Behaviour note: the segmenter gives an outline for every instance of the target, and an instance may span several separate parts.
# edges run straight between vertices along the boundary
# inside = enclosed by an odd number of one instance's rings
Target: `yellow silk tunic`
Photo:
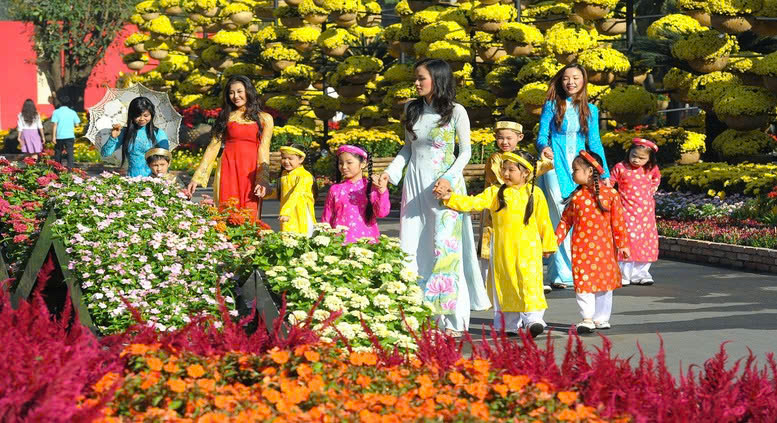
[[[557,244],[545,197],[539,188],[534,189],[534,210],[527,225],[524,225],[525,210],[532,184],[526,184],[520,187],[507,187],[504,193],[506,207],[496,213],[499,207],[498,196],[499,186],[488,187],[484,192],[476,196],[466,196],[454,194],[445,203],[448,208],[464,212],[477,211],[489,209],[493,220],[494,236],[492,243],[491,269],[493,277],[489,277],[487,281],[489,297],[495,292],[502,312],[527,312],[547,309],[543,288],[543,279],[542,254],[556,252]]]
[[[312,231],[315,219],[313,188],[314,178],[305,168],[301,166],[289,172],[284,172],[280,179],[281,199],[281,206],[279,215],[289,217],[289,221],[281,224],[281,232],[294,232],[308,234]]]
[[[502,161],[502,152],[496,152],[491,155],[485,167],[485,187],[495,186],[499,187],[504,183],[501,171]],[[490,249],[491,239],[493,235],[491,212],[487,209],[482,212],[480,227],[480,258],[485,259],[490,259]],[[541,160],[537,162],[537,177],[542,175],[553,169],[553,162],[541,156]]]

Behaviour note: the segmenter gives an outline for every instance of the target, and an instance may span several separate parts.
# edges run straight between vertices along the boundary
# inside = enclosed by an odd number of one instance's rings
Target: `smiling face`
[[[362,178],[363,169],[366,167],[366,163],[361,158],[349,153],[343,152],[338,157],[338,167],[343,179],[351,181],[357,181]]]
[[[246,92],[245,87],[242,82],[233,82],[229,87],[229,98],[235,108],[243,108],[246,104]]]
[[[169,164],[170,164],[167,160],[163,159],[158,159],[148,164],[149,168],[150,168],[153,175],[156,176],[164,175],[168,173]]]
[[[569,68],[564,71],[562,78],[562,85],[568,96],[572,96],[578,93],[583,87],[584,83],[584,79],[583,74],[581,70],[577,68]]]
[[[304,162],[304,158],[298,155],[289,153],[281,152],[281,165],[284,170],[289,171],[293,170],[299,167]]]
[[[637,168],[644,166],[648,162],[650,158],[650,153],[648,149],[643,147],[635,147],[630,150],[628,159],[630,164],[634,167]]]
[[[579,158],[574,159],[572,165],[572,178],[575,183],[579,185],[588,185],[592,179],[593,173],[593,167],[584,162],[584,159],[577,157]]]
[[[497,133],[495,135],[497,145],[502,152],[511,152],[515,150],[518,142],[523,138],[524,134],[519,134],[512,130],[506,129],[502,129],[495,132]]]
[[[134,123],[140,127],[144,127],[146,125],[151,121],[152,117],[150,111],[146,110],[142,112],[134,119]]]
[[[415,70],[415,87],[419,95],[428,99],[432,97],[433,91],[433,81],[430,74],[428,70],[425,66],[418,66]]]
[[[529,170],[515,163],[510,161],[503,161],[501,169],[503,179],[506,185],[511,186],[521,186],[526,183],[529,176]]]

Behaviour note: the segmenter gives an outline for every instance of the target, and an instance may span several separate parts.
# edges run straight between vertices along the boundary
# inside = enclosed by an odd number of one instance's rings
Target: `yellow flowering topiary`
[[[446,9],[440,6],[432,6],[416,13],[411,16],[410,21],[414,27],[419,28],[419,29],[424,26],[440,20],[440,15]]]
[[[695,19],[689,16],[682,14],[671,14],[663,17],[652,23],[647,29],[647,36],[654,39],[671,39],[675,38],[679,35],[687,35],[693,33],[702,31],[706,29]]]
[[[705,140],[707,136],[701,133],[689,131],[679,127],[663,127],[655,129],[645,129],[623,130],[606,132],[601,135],[602,145],[609,148],[620,146],[625,152],[633,145],[632,140],[636,137],[648,139],[652,141],[658,145],[661,152],[664,147],[672,145],[677,147],[677,151],[681,153],[688,152],[704,152],[706,149]]]
[[[676,5],[679,9],[687,11],[694,10],[701,10],[709,13],[709,2],[705,0],[677,0]]]
[[[226,84],[227,80],[233,75],[241,75],[252,76],[257,75],[261,68],[261,67],[255,64],[249,63],[235,63],[234,65],[228,68],[222,72],[222,84]]]
[[[358,42],[358,38],[346,30],[341,28],[330,28],[323,32],[322,32],[317,41],[318,45],[325,48],[333,48],[344,45],[353,45]]]
[[[693,79],[690,85],[688,93],[688,101],[702,103],[713,104],[716,99],[723,95],[726,91],[741,83],[740,79],[735,75],[727,72],[721,72],[717,71],[699,76]]]
[[[343,77],[347,77],[359,74],[368,73],[374,74],[380,72],[383,66],[383,62],[379,59],[371,56],[364,56],[359,55],[355,56],[350,56],[337,66],[337,72],[341,74]]]
[[[710,12],[714,14],[720,15],[735,16],[751,14],[761,9],[762,5],[762,0],[709,0],[708,3]]]
[[[157,2],[153,0],[147,0],[138,3],[135,7],[135,11],[140,14],[158,12],[159,10],[159,6]]]
[[[386,26],[383,30],[383,39],[388,42],[393,41],[398,41],[400,32],[402,27],[402,23],[393,24]]]
[[[590,4],[612,9],[613,8],[618,4],[618,0],[577,0],[573,2],[575,3],[579,3]]]
[[[328,10],[333,12],[344,13],[356,12],[358,10],[359,2],[358,0],[318,0],[318,3],[324,8]]]
[[[653,113],[657,110],[657,102],[656,97],[641,86],[630,85],[619,86],[612,89],[601,97],[600,103],[602,108],[613,114],[636,114],[643,115]]]
[[[339,99],[331,96],[321,94],[310,98],[309,102],[311,107],[319,109],[332,110],[337,110],[340,104]]]
[[[199,69],[195,69],[193,72],[188,75],[184,82],[185,83],[190,84],[197,87],[206,87],[214,85],[218,82],[218,75],[208,72],[203,73]]]
[[[777,95],[761,87],[743,86],[736,86],[726,90],[719,98],[714,101],[713,111],[719,116],[723,115],[734,116],[749,116],[769,114],[775,114],[777,103]]]
[[[195,67],[187,55],[172,52],[161,61],[156,69],[163,74],[167,74],[175,72],[189,72]]]
[[[742,156],[747,156],[761,154],[771,152],[777,145],[774,139],[761,130],[743,131],[728,129],[716,137],[712,143],[712,149],[726,158],[732,158]]]
[[[502,26],[497,36],[503,41],[511,41],[522,44],[540,45],[543,40],[543,35],[535,26],[514,22],[509,22]]]
[[[482,46],[501,45],[501,43],[496,43],[496,36],[492,33],[481,31],[476,31],[474,36],[472,37],[472,41],[474,45]]]
[[[517,18],[517,11],[512,4],[497,3],[492,5],[480,5],[473,8],[470,12],[471,19],[476,22],[491,21],[508,21]]]
[[[303,64],[294,64],[296,65],[289,66],[285,68],[281,71],[281,76],[290,80],[295,81],[311,81],[313,78],[315,73],[315,69],[311,66]]]
[[[622,53],[610,47],[604,47],[602,48],[596,48],[584,51],[578,55],[577,62],[589,71],[608,72],[624,73],[628,72],[631,66],[627,57]]]
[[[735,37],[711,29],[703,31],[691,33],[673,43],[671,49],[672,55],[677,58],[683,60],[689,60],[700,59],[710,61],[727,55],[738,50],[738,45]]]
[[[524,84],[539,81],[549,81],[564,65],[560,64],[554,57],[546,57],[545,58],[534,60],[522,67],[516,76],[516,80],[520,83]]]
[[[765,56],[760,60],[755,62],[752,68],[752,72],[759,75],[770,76],[777,76],[777,52],[773,52]]]
[[[496,101],[496,97],[488,91],[474,88],[465,87],[457,90],[456,97],[456,102],[465,107],[492,107]]]
[[[302,0],[297,7],[299,14],[303,16],[314,15],[328,15],[330,12],[330,10],[319,6],[312,0]]]
[[[277,45],[265,50],[261,53],[261,57],[266,60],[271,61],[282,60],[295,61],[299,61],[304,58],[296,50],[291,48],[287,48],[281,45]]]
[[[366,27],[358,25],[355,25],[347,29],[360,40],[363,36],[366,40],[367,39],[375,38],[381,35],[383,29],[379,26]]]
[[[665,89],[682,91],[689,89],[694,77],[694,75],[678,68],[671,68],[663,78],[663,85]]]
[[[282,113],[286,114],[290,114],[295,112],[300,106],[300,100],[296,96],[284,95],[279,96],[275,96],[268,99],[265,104],[267,107],[275,110]]]
[[[393,85],[389,88],[385,97],[384,98],[383,103],[389,106],[393,106],[395,102],[415,98],[417,95],[417,91],[415,87],[413,82],[400,82]]]
[[[430,43],[427,52],[427,57],[437,59],[456,62],[468,62],[473,60],[474,56],[472,51],[466,44],[442,40]]]
[[[170,20],[167,16],[163,15],[150,21],[145,24],[145,28],[151,32],[155,34],[169,36],[175,34],[175,30]]]
[[[274,24],[270,24],[263,27],[256,33],[253,36],[254,41],[258,42],[261,44],[278,41],[284,40],[288,38],[290,34],[289,29],[283,26]]]
[[[369,14],[381,14],[382,12],[382,8],[380,4],[376,1],[368,1],[370,2],[365,2],[363,5],[365,9],[365,11]]]
[[[124,42],[125,47],[130,47],[142,43],[149,40],[150,36],[144,33],[137,32],[130,35]]]
[[[464,27],[457,23],[452,21],[439,21],[425,26],[420,32],[420,40],[428,43],[432,43],[439,40],[457,41],[468,42],[470,38],[469,34]]]
[[[248,40],[245,34],[241,31],[237,31],[219,30],[212,38],[213,42],[222,46],[237,47],[241,47],[246,45]]]
[[[470,87],[475,85],[473,80],[472,82],[472,73],[474,69],[471,63],[464,63],[462,69],[453,72],[454,78],[458,81],[462,81],[465,83],[462,85]]]
[[[517,100],[525,105],[540,106],[545,103],[547,94],[548,87],[547,83],[538,81],[536,82],[532,82],[525,85],[520,89],[517,95]]]
[[[237,2],[231,2],[220,10],[220,17],[227,18],[232,15],[238,13],[245,12],[249,12],[253,9],[247,5],[243,3]]]
[[[758,55],[757,53],[751,52],[741,52],[735,57],[731,57],[727,65],[724,69],[724,71],[731,72],[740,73],[740,74],[748,72],[752,69],[754,65],[757,61],[762,60],[762,56]]]
[[[303,27],[291,29],[289,33],[288,38],[290,41],[302,43],[315,43],[322,31],[319,28],[311,26],[303,26]]]
[[[561,22],[552,26],[546,33],[546,49],[552,53],[559,54],[569,54],[596,47],[597,41],[595,30],[590,29],[577,24],[565,22]]]
[[[395,63],[386,70],[383,75],[387,83],[392,83],[413,81],[415,77],[414,74],[414,69],[413,65],[399,63]]]
[[[743,163],[735,165],[724,163],[707,162],[691,165],[675,166],[661,170],[664,178],[672,188],[679,191],[706,192],[711,189],[732,194],[756,195],[769,192],[777,182],[777,164],[761,164]]]
[[[409,4],[407,0],[402,0],[397,3],[395,7],[395,11],[400,17],[409,16],[413,14],[413,12],[411,8],[410,10]]]
[[[544,1],[528,6],[526,10],[522,12],[522,16],[526,16],[531,22],[532,18],[544,18],[551,15],[569,16],[572,12],[571,3],[552,1]]]

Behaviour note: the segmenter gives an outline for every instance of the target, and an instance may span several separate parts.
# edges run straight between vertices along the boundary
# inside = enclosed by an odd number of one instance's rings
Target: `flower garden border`
[[[74,275],[68,268],[70,257],[62,240],[53,237],[52,225],[56,220],[56,214],[54,210],[50,209],[39,236],[31,252],[26,265],[13,289],[11,289],[11,306],[17,308],[21,300],[27,300],[33,292],[38,278],[38,274],[50,253],[54,254],[68,291],[69,296],[80,322],[96,335],[100,335],[99,331],[93,322],[83,298],[80,284],[76,283]],[[262,270],[255,269],[243,281],[239,282],[235,300],[236,307],[241,317],[249,316],[255,308],[257,313],[252,322],[248,325],[247,329],[250,333],[256,329],[259,319],[263,320],[266,331],[271,332],[275,321],[280,315],[279,308],[279,299],[271,294],[266,285]],[[7,279],[8,275],[4,262],[0,255],[0,281]]]
[[[762,248],[691,239],[659,236],[659,253],[661,258],[669,258],[687,262],[708,264],[716,266],[750,270],[768,273],[777,274],[777,250],[773,249]]]

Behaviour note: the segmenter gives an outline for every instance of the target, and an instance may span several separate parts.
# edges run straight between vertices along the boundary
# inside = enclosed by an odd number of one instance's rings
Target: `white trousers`
[[[596,322],[609,322],[612,309],[613,291],[605,291],[607,292],[585,293],[576,293],[576,300],[580,310],[581,315],[584,320],[592,320]]]
[[[492,292],[494,311],[494,327],[498,332],[504,328],[505,331],[516,331],[523,327],[528,328],[531,324],[540,323],[545,327],[548,325],[543,320],[545,310],[526,312],[502,312],[497,295],[495,286],[492,286]],[[502,319],[504,319],[504,326],[502,326]]]
[[[652,280],[653,279],[649,272],[652,262],[644,262],[624,261],[619,263],[623,280],[627,280],[631,282],[636,282],[647,279]]]

